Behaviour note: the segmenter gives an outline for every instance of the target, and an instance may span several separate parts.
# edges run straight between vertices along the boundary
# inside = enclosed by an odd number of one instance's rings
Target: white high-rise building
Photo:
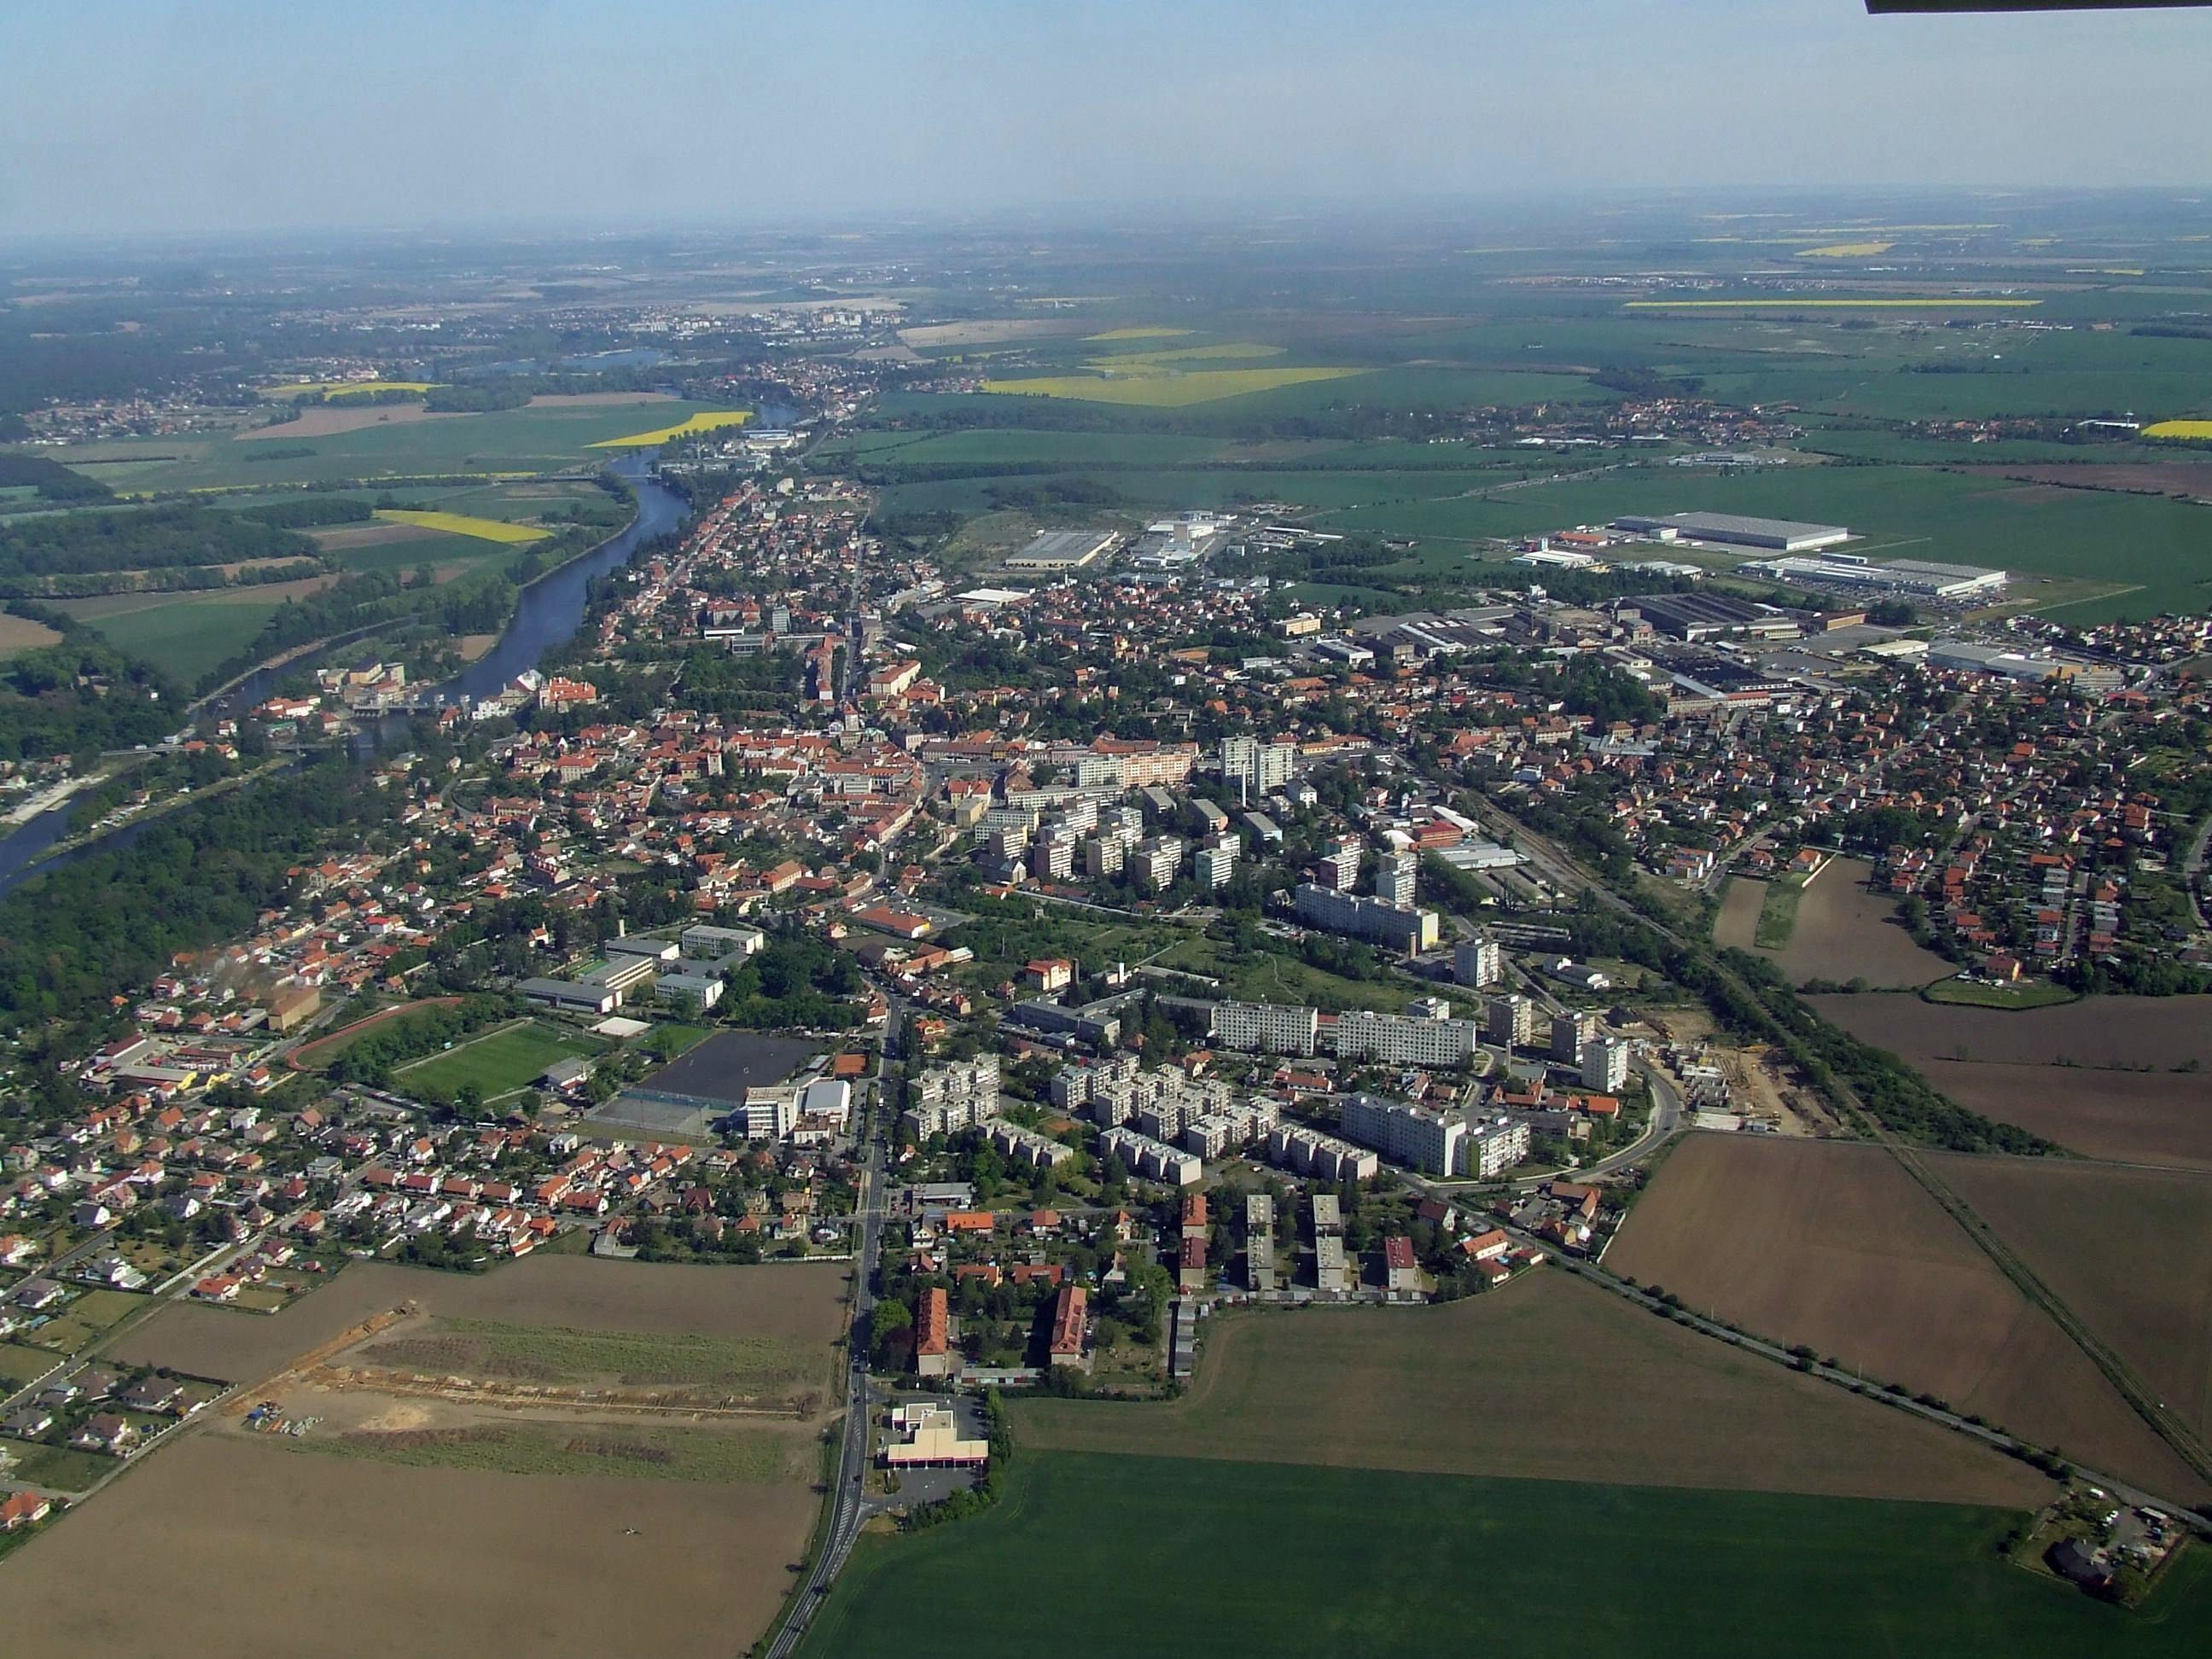
[[[1580,1079],[1583,1087],[1602,1094],[1616,1094],[1625,1088],[1628,1080],[1631,1051],[1629,1043],[1616,1039],[1595,1037],[1583,1043],[1580,1054]]]
[[[1243,1051],[1310,1057],[1316,1050],[1319,1012],[1310,1006],[1228,1002],[1214,1005],[1212,1036],[1221,1047]]]
[[[1449,1176],[1460,1171],[1460,1145],[1467,1132],[1464,1120],[1402,1102],[1370,1095],[1357,1094],[1344,1097],[1340,1124],[1345,1137],[1370,1146],[1392,1161],[1435,1176]]]
[[[1392,1066],[1453,1066],[1465,1064],[1480,1046],[1480,1027],[1471,1019],[1395,1015],[1364,1010],[1348,1010],[1339,1016],[1334,1037],[1337,1057],[1349,1060],[1369,1060]]]
[[[1249,736],[1223,738],[1220,750],[1220,769],[1225,782],[1237,792],[1239,804],[1247,805],[1286,785],[1291,778],[1298,752],[1296,744],[1271,742]]]
[[[1411,908],[1415,902],[1418,878],[1418,860],[1411,852],[1393,852],[1382,854],[1376,864],[1373,885],[1374,896],[1397,908]]]
[[[1505,976],[1503,949],[1495,939],[1486,933],[1459,943],[1454,955],[1454,973],[1456,981],[1463,986],[1481,988],[1498,983]]]

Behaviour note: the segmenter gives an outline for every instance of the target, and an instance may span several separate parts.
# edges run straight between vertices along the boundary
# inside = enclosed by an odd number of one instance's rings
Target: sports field
[[[1867,1656],[2194,1655],[2212,1609],[2212,1559],[2195,1551],[2142,1613],[2127,1615],[2000,1561],[1996,1548],[2015,1519],[2005,1510],[1741,1492],[1683,1492],[1592,1481],[1539,1481],[1022,1449],[1007,1470],[1008,1496],[985,1516],[903,1538],[866,1537],[800,1650],[810,1659],[1029,1659],[1054,1627],[1060,1647],[1087,1655],[1178,1651],[1327,1659],[1572,1650],[1698,1659],[1720,1655]]]
[[[2203,1498],[2203,1483],[2142,1421],[2052,1321],[2027,1300],[1886,1150],[1869,1145],[1694,1133],[1671,1153],[1607,1253],[1607,1267],[1677,1294],[1695,1310],[1717,1315],[1771,1340],[1807,1346],[1863,1373],[1869,1382],[1930,1394],[2030,1441],[2184,1502]]]
[[[552,533],[545,530],[497,520],[444,511],[413,511],[400,509],[378,509],[374,516],[387,522],[506,544],[526,544],[547,538]]]
[[[464,1086],[473,1083],[488,1102],[529,1087],[552,1063],[565,1058],[595,1055],[602,1046],[580,1036],[528,1021],[463,1043],[394,1072],[394,1085],[403,1090],[425,1090],[449,1097]]]

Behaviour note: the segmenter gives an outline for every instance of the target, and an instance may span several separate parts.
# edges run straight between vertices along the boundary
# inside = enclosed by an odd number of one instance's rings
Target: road
[[[828,1504],[828,1519],[805,1582],[790,1604],[781,1628],[765,1650],[769,1659],[786,1659],[796,1651],[814,1613],[848,1558],[870,1510],[864,1484],[870,1448],[872,1390],[868,1365],[867,1325],[874,1301],[873,1281],[878,1263],[884,1206],[883,1142],[879,1116],[884,1105],[879,1085],[865,1130],[867,1148],[855,1206],[860,1234],[856,1249],[854,1303],[848,1345],[848,1406]],[[886,1059],[895,1052],[905,1007],[902,1000],[894,999],[884,1024],[882,1053]]]

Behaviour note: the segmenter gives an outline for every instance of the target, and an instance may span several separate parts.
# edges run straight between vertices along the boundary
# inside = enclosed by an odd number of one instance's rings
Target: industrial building
[[[1828,553],[1814,558],[1786,557],[1755,562],[1741,568],[1747,572],[1806,585],[1872,590],[1936,600],[1957,600],[2001,592],[2007,585],[2008,573],[2002,569],[1916,560],[1898,560],[1878,564],[1858,556]]]
[[[1686,540],[1765,548],[1792,553],[1830,547],[1850,539],[1852,532],[1846,527],[1725,514],[1686,513],[1658,517],[1626,515],[1612,521],[1613,529],[1660,541]]]
[[[1007,557],[1006,567],[1012,569],[1060,570],[1086,567],[1115,546],[1118,538],[1111,532],[1054,531],[1039,533],[1022,550]]]

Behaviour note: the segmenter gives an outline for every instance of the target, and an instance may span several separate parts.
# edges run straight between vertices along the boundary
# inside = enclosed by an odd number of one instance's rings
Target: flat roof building
[[[1850,539],[1852,533],[1847,527],[1726,514],[1686,513],[1656,517],[1629,515],[1614,520],[1613,528],[1637,535],[1663,535],[1669,531],[1678,538],[1773,549],[1786,552],[1805,551],[1834,545]]]

